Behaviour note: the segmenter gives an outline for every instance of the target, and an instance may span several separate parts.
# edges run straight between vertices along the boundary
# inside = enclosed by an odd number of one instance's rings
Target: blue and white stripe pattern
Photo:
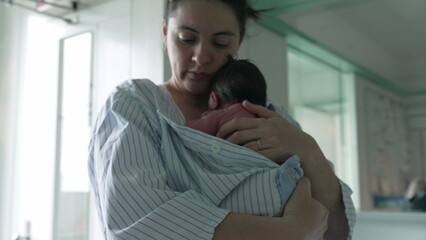
[[[132,80],[121,84],[110,97],[99,115],[93,130],[90,146],[89,174],[102,226],[106,239],[211,239],[215,228],[226,216],[230,211],[265,216],[281,216],[284,206],[294,189],[296,182],[303,174],[297,156],[293,156],[280,166],[254,151],[231,143],[185,126],[185,119],[164,86],[158,86],[147,80]],[[350,197],[350,190],[346,185],[342,185],[349,222],[353,222],[350,217],[355,218]]]

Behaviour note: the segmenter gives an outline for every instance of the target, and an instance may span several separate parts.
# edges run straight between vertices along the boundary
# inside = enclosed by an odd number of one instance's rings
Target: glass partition
[[[315,138],[326,157],[333,163],[336,175],[350,185],[354,192],[354,200],[356,207],[359,207],[357,165],[356,127],[355,94],[353,75],[334,68],[310,56],[304,54],[294,49],[288,50],[289,100],[290,113],[301,125],[303,130]]]

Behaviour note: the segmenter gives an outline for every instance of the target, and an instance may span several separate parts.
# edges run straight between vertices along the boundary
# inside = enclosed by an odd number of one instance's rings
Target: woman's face
[[[240,44],[239,26],[235,15],[231,8],[223,3],[215,1],[180,1],[173,15],[163,27],[163,36],[167,49],[171,65],[172,75],[171,80],[178,89],[193,95],[208,96],[209,84],[213,74],[223,65],[228,55],[234,56],[237,52]]]

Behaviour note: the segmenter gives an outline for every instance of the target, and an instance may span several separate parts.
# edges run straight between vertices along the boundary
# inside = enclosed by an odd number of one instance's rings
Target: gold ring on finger
[[[258,149],[259,150],[263,149],[262,148],[262,146],[260,142],[260,139],[257,139]]]

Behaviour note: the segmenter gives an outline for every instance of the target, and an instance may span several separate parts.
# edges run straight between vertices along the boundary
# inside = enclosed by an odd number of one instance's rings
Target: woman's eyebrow
[[[221,35],[231,36],[235,36],[237,35],[233,32],[229,31],[220,31],[222,32],[218,32],[214,34],[214,36]]]
[[[214,36],[222,35],[231,36],[236,36],[236,34],[234,32],[230,31],[219,31],[221,32],[214,33]],[[199,34],[199,30],[198,32],[196,29],[186,26],[181,26],[177,28],[180,30],[184,30]]]
[[[179,25],[178,30],[184,30],[193,32],[198,34],[199,32],[193,28],[186,26],[180,26]]]

